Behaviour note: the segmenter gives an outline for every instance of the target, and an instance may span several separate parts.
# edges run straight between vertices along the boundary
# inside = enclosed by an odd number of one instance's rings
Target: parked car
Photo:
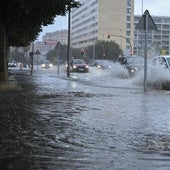
[[[125,66],[128,71],[128,72],[131,77],[135,75],[136,75],[136,73],[140,71],[140,70],[144,68],[144,58],[140,56],[123,56],[125,57],[120,57],[118,60],[120,63],[121,64]]]
[[[42,68],[52,68],[53,66],[53,64],[48,60],[44,60],[42,64],[41,65]]]
[[[87,63],[82,59],[73,59],[70,63],[70,71],[75,72],[89,72],[89,67]]]
[[[94,60],[90,66],[94,66],[100,69],[110,69],[112,67],[112,63],[108,60]]]
[[[170,69],[170,55],[163,55],[161,56],[157,56],[152,59],[150,63],[151,66],[163,68],[168,69]]]

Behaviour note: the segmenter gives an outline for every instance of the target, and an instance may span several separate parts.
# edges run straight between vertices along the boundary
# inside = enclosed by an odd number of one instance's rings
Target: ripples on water
[[[1,94],[0,99],[1,102],[0,109],[4,111],[1,114],[0,125],[1,129],[0,134],[0,167],[8,169],[45,169],[47,170],[56,169],[135,169],[155,170],[156,169],[168,169],[170,165],[169,161],[170,151],[170,137],[169,128],[170,122],[169,109],[169,94],[164,92],[152,90],[145,95],[142,89],[135,88],[129,83],[134,83],[135,78],[130,80],[125,76],[117,83],[117,75],[122,75],[125,73],[120,70],[115,73],[113,69],[109,74],[105,72],[98,72],[99,76],[84,74],[80,77],[76,73],[73,78],[56,80],[56,77],[49,77],[47,82],[46,76],[30,78],[32,83],[27,82],[27,78],[21,82],[23,90]]]

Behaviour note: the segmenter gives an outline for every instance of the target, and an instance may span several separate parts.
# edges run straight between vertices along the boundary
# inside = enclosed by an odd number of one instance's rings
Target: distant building
[[[47,41],[52,42],[56,42],[60,41],[61,44],[63,44],[67,45],[68,37],[68,30],[59,30],[61,31],[50,32],[52,33],[47,33],[42,37],[42,41],[45,42]]]
[[[111,35],[109,40],[112,40],[119,44],[122,49],[126,50],[126,49],[130,50],[130,49],[133,44],[134,26],[134,0],[80,0],[81,6],[77,8],[72,9],[71,18],[71,45],[76,48],[81,48],[82,46],[85,47],[89,45],[93,45],[97,40],[108,40],[108,35]]]
[[[42,41],[38,41],[34,43],[34,51],[36,51],[38,49],[40,51],[41,55],[46,55],[48,51],[52,50],[52,48],[53,50],[59,41],[62,45],[67,45],[68,39],[68,30],[59,30],[61,31],[50,32],[52,33],[47,33],[42,37]]]
[[[47,52],[55,48],[56,44],[56,42],[54,42],[51,44],[48,43],[48,44],[44,42],[40,41],[36,41],[34,44],[34,50],[36,53],[36,50],[39,50],[40,54],[44,56],[45,54],[46,56]]]
[[[160,16],[152,16],[153,19],[158,29],[157,31],[148,31],[147,36],[147,40],[148,48],[152,48],[150,47],[152,46],[160,50],[161,53],[165,55],[166,54],[170,54],[170,17]],[[134,51],[135,53],[140,55],[144,55],[145,41],[145,32],[140,30],[134,30]],[[141,17],[140,15],[135,15],[134,22],[134,26],[136,26],[139,21]],[[153,50],[152,53],[154,53]],[[153,54],[148,54],[151,55]]]

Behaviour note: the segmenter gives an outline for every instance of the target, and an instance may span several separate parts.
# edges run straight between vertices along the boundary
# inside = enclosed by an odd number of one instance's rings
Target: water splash
[[[167,69],[166,69],[159,67],[149,67],[147,71],[147,84],[150,88],[151,87],[158,89],[163,89],[170,90],[170,71]],[[144,69],[140,70],[133,79],[133,83],[140,85],[143,85],[144,81]]]
[[[111,73],[113,77],[120,78],[125,78],[123,79],[129,78],[129,74],[127,69],[124,67],[126,66],[124,66],[119,63],[113,63],[113,65],[111,69]]]

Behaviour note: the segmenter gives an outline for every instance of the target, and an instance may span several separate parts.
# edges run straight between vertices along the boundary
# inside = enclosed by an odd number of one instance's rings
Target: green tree
[[[29,0],[25,1],[21,0],[1,0],[0,5],[0,81],[3,81],[7,80],[8,75],[7,74],[7,50],[9,46],[26,46],[30,44],[30,42],[34,41],[36,38],[38,34],[42,29],[42,26],[45,26],[49,24],[52,24],[56,15],[64,15],[68,12],[68,7],[77,7],[81,4],[78,1],[72,0]]]
[[[46,55],[48,60],[52,61],[55,65],[58,53],[57,49],[52,49],[54,50],[50,50]],[[60,54],[59,59],[63,61],[61,62],[65,62],[67,59],[67,47],[68,49],[67,45],[61,45],[60,50]],[[81,56],[81,50],[76,48],[72,48],[70,49],[71,53],[71,57],[76,58],[80,58]]]
[[[52,62],[54,63],[52,64],[56,64],[57,62],[57,55],[59,55],[59,59],[63,61],[62,62],[66,61],[67,60],[66,56],[67,58],[67,45],[61,45],[60,50],[60,54],[58,53],[58,49],[53,49],[48,52],[47,53],[46,55],[47,59],[51,61]]]
[[[95,59],[103,59],[112,60],[116,61],[119,55],[122,54],[122,50],[121,50],[119,45],[113,41],[100,41],[100,40],[95,43]],[[86,51],[87,57],[89,57],[89,59],[92,59],[93,58],[93,54],[94,46],[92,45],[93,46],[88,46],[85,51]]]
[[[119,55],[122,54],[122,50],[121,50],[119,45],[113,41],[97,41],[95,45],[95,59],[104,59],[116,61]],[[76,58],[81,58],[87,61],[92,60],[93,58],[93,51],[94,47],[92,44],[91,46],[85,47],[83,50],[84,50],[84,54],[82,55],[81,51],[82,51],[82,48],[71,48],[71,57]],[[63,62],[67,60],[66,55],[67,57],[67,45],[62,45],[60,51],[60,58],[61,58]],[[57,57],[57,53],[55,49],[54,49],[50,51],[46,54],[47,58],[51,61],[54,61],[54,57],[55,59]]]

